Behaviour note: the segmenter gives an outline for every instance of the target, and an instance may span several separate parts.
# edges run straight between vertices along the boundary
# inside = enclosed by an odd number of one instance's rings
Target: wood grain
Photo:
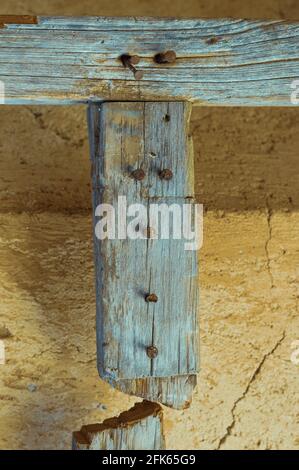
[[[111,384],[124,391],[150,399],[158,399],[163,403],[178,408],[184,407],[190,400],[196,380],[187,378],[196,374],[198,350],[197,337],[197,260],[195,251],[185,251],[183,239],[100,240],[95,238],[98,364],[100,375]],[[108,203],[117,208],[118,196],[127,196],[127,204],[140,203],[148,207],[151,202],[183,205],[193,194],[193,155],[190,148],[190,141],[186,132],[190,115],[190,106],[186,103],[116,103],[90,106],[89,123],[92,162],[93,198],[94,209],[101,203]],[[168,182],[159,180],[159,169],[172,168],[174,175],[172,180]],[[130,173],[137,168],[144,169],[146,176],[143,181],[135,182]],[[159,354],[155,359],[150,359],[146,353],[147,347],[153,344],[158,348]],[[152,291],[158,295],[158,303],[145,303],[145,295]],[[188,384],[182,394],[183,384]],[[94,226],[99,220],[95,217]],[[157,381],[149,380],[157,377]]]
[[[106,419],[103,423],[83,426],[80,431],[73,433],[73,450],[160,450],[165,449],[165,442],[163,432],[163,420],[162,409],[158,404],[145,401],[137,404],[128,411],[121,413],[118,417]]]
[[[114,387],[121,391],[130,395],[133,395],[153,401],[157,401],[168,407],[176,409],[184,409],[190,407],[193,391],[197,384],[197,375],[177,375],[179,376],[165,377],[153,377],[125,380],[118,380],[113,383]]]
[[[35,25],[31,19],[27,24],[13,24],[14,20],[10,17],[0,30],[0,78],[5,84],[7,104],[39,103],[46,104],[67,104],[107,100],[161,101],[186,100],[199,105],[278,106],[290,106],[291,82],[299,78],[299,24],[281,20],[255,21],[231,19],[216,20],[190,19],[118,18],[87,17],[83,18],[59,17],[38,17]],[[119,58],[126,53],[138,54],[141,60],[137,67],[144,72],[143,80],[135,80],[131,71],[123,66]],[[173,64],[156,64],[153,59],[156,54],[166,50],[175,50],[178,60]],[[14,23],[21,23],[18,16]]]

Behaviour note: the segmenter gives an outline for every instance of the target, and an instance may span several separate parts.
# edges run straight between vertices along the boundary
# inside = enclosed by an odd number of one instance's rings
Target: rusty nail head
[[[129,56],[129,62],[133,65],[137,65],[140,61],[140,57],[137,55],[132,55],[134,56]]]
[[[163,169],[159,174],[160,179],[165,180],[171,180],[173,176],[173,174],[171,170],[169,169]]]
[[[140,58],[138,55],[134,55],[132,56],[128,54],[125,54],[120,57],[120,58],[124,66],[124,67],[128,67],[133,73],[136,80],[139,80],[143,78],[143,72],[136,69],[134,65],[136,65],[140,62]]]
[[[158,300],[158,298],[156,294],[152,293],[151,294],[147,294],[145,298],[145,301],[148,302],[155,302],[155,304]]]
[[[221,38],[219,37],[212,37],[206,40],[207,45],[208,44],[211,45],[215,44],[220,41]]]
[[[120,58],[124,66],[128,67],[131,65],[136,65],[139,63],[140,59],[138,55],[134,55],[132,56],[128,54],[123,54]]]
[[[175,51],[172,50],[161,53],[158,53],[155,57],[155,62],[159,64],[170,63],[174,63],[176,59],[176,55]]]
[[[138,181],[140,181],[144,179],[145,177],[145,173],[143,169],[139,168],[135,170],[131,173],[131,174],[134,179]]]
[[[156,233],[155,229],[152,229],[154,228],[148,226],[145,231],[146,232],[145,234],[148,239],[150,239],[154,238]]]
[[[153,345],[148,347],[147,347],[146,351],[149,358],[153,359],[157,357],[158,353],[158,349],[154,346]]]
[[[140,80],[142,79],[144,74],[143,73],[143,72],[139,70],[135,70],[134,72],[134,76],[136,80]]]

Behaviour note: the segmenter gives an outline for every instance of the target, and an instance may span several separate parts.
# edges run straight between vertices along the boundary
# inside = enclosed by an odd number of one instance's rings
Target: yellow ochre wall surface
[[[200,252],[200,307],[201,371],[191,407],[183,412],[164,408],[167,448],[175,449],[299,449],[299,365],[291,361],[295,341],[299,342],[298,304],[299,250],[298,236],[299,228],[299,108],[277,108],[194,108],[190,128],[194,141],[197,200],[205,205],[204,244]],[[0,110],[0,339],[5,343],[6,365],[0,365],[0,449],[71,449],[71,433],[83,425],[101,421],[127,409],[139,400],[116,391],[98,377],[96,366],[94,269],[93,262],[89,155],[85,107],[2,106]],[[280,18],[299,19],[299,1],[257,0],[246,2],[240,0],[102,1],[15,1],[1,0],[0,14],[139,16]]]

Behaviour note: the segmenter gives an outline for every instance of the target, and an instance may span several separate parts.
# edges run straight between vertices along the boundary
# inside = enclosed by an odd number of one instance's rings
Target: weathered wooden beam
[[[155,400],[169,407],[176,409],[184,409],[190,407],[192,395],[197,382],[197,375],[189,375],[182,375],[166,377],[145,377],[137,379],[120,380],[112,382],[112,385],[121,391],[130,395],[134,395],[149,400]]]
[[[134,407],[115,418],[109,418],[100,424],[88,425],[82,427],[80,431],[73,433],[73,450],[161,450],[165,449],[165,444],[163,430],[163,420],[162,409],[158,404],[145,401],[134,406]]]
[[[214,20],[202,19],[105,18],[101,17],[66,18],[60,17],[0,17],[0,79],[5,83],[6,104],[38,103],[43,104],[67,104],[107,100],[132,101],[187,100],[199,105],[276,106],[291,106],[291,82],[299,77],[299,23],[277,20],[273,21],[225,19]],[[138,55],[140,59],[137,69],[143,72],[143,79],[136,80],[131,70],[124,66],[120,58],[124,53]],[[156,63],[153,58],[158,54],[170,50],[175,51],[177,57],[174,63]]]
[[[128,238],[99,240],[95,236],[98,364],[100,376],[116,387],[123,391],[179,408],[187,406],[191,398],[196,379],[198,353],[197,298],[197,260],[196,251],[185,251],[185,240],[172,238],[171,230],[169,239],[155,239],[146,231],[147,238],[134,240]],[[115,102],[89,106],[89,128],[92,164],[93,206],[95,211],[99,204],[111,204],[115,209],[116,221],[120,213],[118,206],[119,196],[126,196],[126,207],[138,203],[149,209],[151,203],[176,204],[180,207],[187,202],[191,203],[193,195],[193,154],[188,135],[188,128],[191,106],[183,102],[164,103]],[[170,169],[174,177],[168,181],[160,179],[159,172],[163,169]],[[132,177],[137,169],[144,171],[144,178],[137,181]],[[156,293],[158,302],[146,302],[148,293]],[[148,347],[157,347],[158,355],[151,357]],[[94,222],[95,228],[99,220],[96,216]]]

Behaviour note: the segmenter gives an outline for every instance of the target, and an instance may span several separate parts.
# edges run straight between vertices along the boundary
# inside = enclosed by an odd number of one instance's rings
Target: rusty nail
[[[150,239],[154,238],[156,233],[155,229],[154,229],[151,227],[147,227],[145,233],[146,237],[149,239]]]
[[[165,180],[171,180],[173,176],[173,174],[171,170],[169,169],[163,169],[159,174],[160,179]]]
[[[143,169],[139,168],[135,170],[131,173],[131,175],[135,180],[140,181],[144,179],[145,177],[145,173]]]
[[[139,80],[143,78],[143,72],[135,68],[134,65],[136,65],[140,62],[140,58],[138,55],[134,55],[132,56],[127,54],[123,54],[120,58],[124,66],[125,67],[129,68],[133,73],[136,80]]]
[[[156,55],[154,58],[155,62],[159,64],[170,63],[174,63],[176,59],[176,55],[175,51],[171,50],[165,52],[156,54]]]
[[[139,70],[136,70],[135,67],[133,71],[135,79],[137,80],[141,80],[143,77],[143,72]]]
[[[148,302],[155,302],[155,304],[158,300],[158,298],[156,294],[152,293],[151,294],[147,294],[145,298],[145,301]]]
[[[211,45],[215,44],[220,41],[221,38],[219,37],[212,37],[206,40],[207,45],[208,44]]]
[[[157,357],[158,353],[158,349],[154,346],[153,345],[148,347],[147,347],[146,351],[149,358],[153,359]]]
[[[132,55],[134,56],[130,56],[129,60],[130,64],[135,65],[137,65],[140,61],[140,57],[137,55]]]

